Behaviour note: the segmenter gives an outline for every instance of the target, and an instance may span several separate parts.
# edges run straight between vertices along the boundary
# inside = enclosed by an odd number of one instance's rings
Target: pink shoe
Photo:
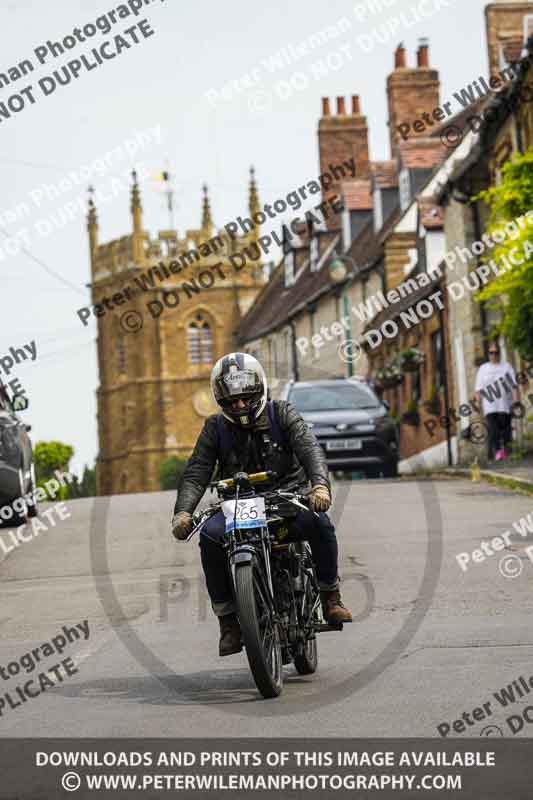
[[[499,449],[495,454],[495,461],[499,461],[503,460],[505,456],[505,452],[503,449]]]

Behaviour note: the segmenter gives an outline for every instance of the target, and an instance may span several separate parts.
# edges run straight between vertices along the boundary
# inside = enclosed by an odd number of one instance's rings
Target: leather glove
[[[325,512],[330,508],[331,502],[331,498],[329,490],[326,486],[320,485],[312,487],[309,497],[309,502],[311,510],[318,512]]]
[[[173,516],[171,525],[173,537],[179,540],[185,540],[188,536],[193,527],[192,515],[187,512],[179,512]]]

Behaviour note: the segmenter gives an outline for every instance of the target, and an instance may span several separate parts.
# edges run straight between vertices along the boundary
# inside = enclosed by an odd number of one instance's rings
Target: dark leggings
[[[218,512],[209,519],[202,529],[200,536],[201,559],[208,591],[215,613],[219,616],[234,611],[234,605],[231,584],[225,552],[220,545],[225,529],[225,520],[222,512]],[[302,511],[290,522],[289,535],[291,541],[307,539],[310,544],[320,586],[325,589],[337,587],[338,550],[334,527],[326,513],[315,514],[310,511]]]
[[[486,422],[488,427],[489,441],[489,458],[493,457],[497,451],[509,445],[512,439],[511,414],[500,412],[489,413],[486,417]]]

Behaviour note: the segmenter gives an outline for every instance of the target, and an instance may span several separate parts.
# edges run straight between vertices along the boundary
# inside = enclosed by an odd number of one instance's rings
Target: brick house
[[[391,138],[391,160],[373,162],[369,160],[368,126],[357,94],[352,97],[349,113],[343,97],[337,97],[336,114],[332,113],[330,99],[324,98],[318,128],[319,162],[324,172],[330,164],[353,158],[356,165],[356,179],[337,182],[330,186],[325,198],[336,196],[342,198],[343,210],[338,215],[330,216],[323,226],[308,225],[302,235],[289,241],[284,255],[271,279],[239,326],[237,336],[241,346],[263,359],[275,388],[279,381],[368,373],[368,362],[364,352],[358,359],[350,358],[349,343],[358,339],[363,332],[368,314],[365,309],[368,299],[385,288],[385,240],[392,224],[401,212],[399,178],[404,179],[404,191],[415,192],[431,171],[429,164],[439,146],[435,141],[421,142],[419,157],[413,156],[419,134],[403,148],[396,127],[397,121],[421,112],[424,103],[439,104],[439,73],[429,66],[428,44],[423,40],[418,50],[416,67],[407,68],[405,49],[401,46],[396,50],[394,69],[387,82]],[[339,258],[345,267],[345,275],[331,274],[332,261],[338,264]],[[386,255],[392,265],[396,256],[390,247]]]

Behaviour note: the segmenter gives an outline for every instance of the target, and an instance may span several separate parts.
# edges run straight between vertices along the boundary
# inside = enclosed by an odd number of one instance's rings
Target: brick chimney
[[[517,2],[513,0],[501,0],[497,2],[489,3],[485,8],[486,33],[490,76],[500,71],[506,62],[505,58],[501,59],[502,53],[509,49],[508,45],[514,46],[515,52],[520,53],[520,42],[524,42],[524,16],[533,14],[533,2]]]
[[[318,127],[320,173],[331,173],[334,177],[332,184],[323,194],[323,200],[336,196],[341,196],[340,186],[343,180],[363,179],[369,177],[368,127],[366,117],[361,113],[359,95],[351,96],[350,112],[346,109],[345,97],[337,97],[336,103],[337,113],[331,115],[329,99],[322,99],[322,115]],[[333,229],[340,227],[340,216],[328,217],[328,228]],[[351,159],[355,161],[355,177],[345,165],[342,173],[343,162]],[[331,167],[337,168],[334,172]]]
[[[417,54],[417,66],[413,68],[408,67],[405,49],[401,43],[396,50],[394,62],[396,67],[388,77],[387,86],[389,117],[389,131],[391,147],[391,154],[393,158],[397,155],[397,145],[400,137],[396,127],[403,122],[412,122],[424,112],[431,113],[440,103],[440,84],[438,71],[430,68],[429,63],[429,47],[427,39],[420,39]],[[423,133],[418,133],[411,131],[409,135],[413,138],[420,135],[427,136],[427,132]]]

